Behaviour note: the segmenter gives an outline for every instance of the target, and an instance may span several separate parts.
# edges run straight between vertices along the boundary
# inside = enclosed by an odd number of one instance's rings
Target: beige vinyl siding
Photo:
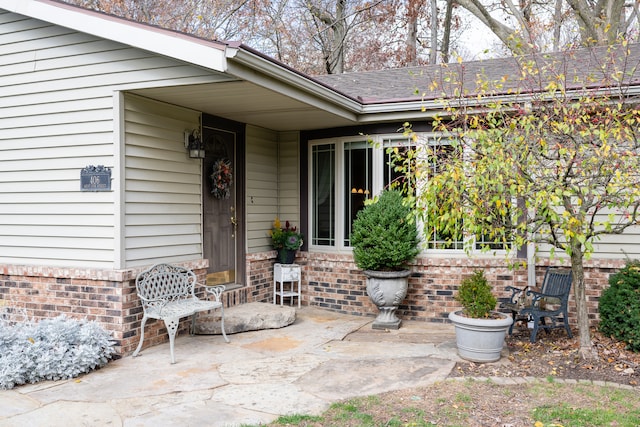
[[[598,240],[594,242],[594,252],[591,257],[594,259],[626,259],[627,257],[631,259],[640,259],[640,226],[634,226],[627,229],[624,234],[614,235],[604,235]],[[540,245],[538,249],[538,256],[544,258],[549,257],[550,251],[548,245]],[[567,256],[556,250],[556,256],[564,257]]]
[[[117,202],[121,200],[118,151],[119,135],[115,133],[121,124],[114,122],[117,92],[134,88],[172,86],[184,83],[219,81],[224,78],[205,70],[123,45],[15,14],[0,12],[0,263],[108,268],[122,267],[119,258],[119,222],[116,218]],[[172,250],[188,248],[188,256],[200,257],[199,227],[200,214],[192,208],[200,203],[192,196],[199,183],[192,170],[195,165],[173,164],[171,156],[182,159],[186,156],[182,141],[182,122],[192,122],[193,114],[186,120],[182,114],[174,124],[164,117],[154,133],[144,120],[134,119],[129,130],[134,137],[127,154],[135,173],[146,171],[153,183],[158,170],[164,170],[165,190],[173,195],[174,205],[163,207],[164,197],[148,190],[146,203],[137,203],[136,196],[145,193],[132,186],[133,214],[126,224],[163,222],[156,213],[170,214],[179,225],[173,232],[171,250],[159,250],[158,236],[147,236],[137,227],[127,237],[126,257],[135,262],[145,259],[170,256]],[[112,192],[80,192],[80,170],[89,165],[113,167]],[[149,216],[143,208],[152,204],[162,207]],[[171,141],[172,146],[160,149],[152,144]]]
[[[604,236],[594,245],[596,252],[593,258],[619,259],[623,259],[628,257],[632,259],[640,259],[640,226],[634,226],[626,230],[624,234],[618,235],[610,235]]]
[[[161,103],[128,94],[125,98],[125,241],[125,261],[127,266],[145,265],[157,262],[175,262],[202,258],[202,244],[201,221],[202,215],[201,192],[202,180],[200,159],[190,159],[184,146],[184,130],[198,128],[200,114],[194,111]]]
[[[300,172],[299,132],[283,132],[279,134],[279,157],[278,161],[279,167],[278,173],[279,193],[279,215],[281,219],[290,221],[294,223],[299,227],[300,223],[300,202],[299,198]]]
[[[246,218],[247,252],[258,252],[271,249],[270,242],[267,233],[274,219],[278,214],[278,134],[273,131],[253,126],[247,126],[246,131]]]
[[[67,97],[64,90],[54,96],[48,96],[56,90],[56,81],[66,80],[73,81],[77,70],[63,60],[56,63],[38,62],[42,50],[55,43],[55,38],[70,31],[49,26],[38,21],[21,19],[18,15],[2,14],[0,18],[0,137],[0,259],[2,263],[23,264],[93,266],[113,266],[114,231],[114,192],[80,192],[80,170],[88,165],[100,165],[113,166],[113,101],[111,93],[93,94],[83,97],[82,90],[74,89],[73,96]],[[49,56],[69,57],[62,46]],[[26,42],[17,42],[25,36],[33,38]],[[67,36],[65,46],[71,44],[71,37]]]
[[[247,252],[257,252],[271,249],[271,244],[267,233],[277,215],[282,221],[289,221],[299,227],[300,216],[299,205],[299,132],[276,132],[253,126],[248,126],[246,135],[247,153],[246,165],[247,173],[246,203],[247,209]]]
[[[601,235],[599,239],[593,241],[594,247],[592,258],[597,259],[625,259],[627,256],[632,259],[640,259],[640,226],[633,226],[626,229],[623,234],[617,234]],[[613,224],[619,223],[623,224],[627,221],[624,216],[616,215],[618,211],[614,210],[602,209],[596,217],[596,222],[605,223],[611,220],[608,214],[613,214]],[[547,245],[540,245],[538,251],[541,256],[548,257],[550,254],[550,247]],[[560,255],[556,249],[556,255],[566,257],[565,253]],[[604,230],[604,227],[598,226],[599,229]]]

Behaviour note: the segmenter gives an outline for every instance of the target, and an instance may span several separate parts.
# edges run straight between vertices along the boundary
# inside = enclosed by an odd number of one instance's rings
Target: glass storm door
[[[203,231],[204,255],[209,261],[209,267],[207,273],[207,285],[226,284],[236,284],[237,261],[236,257],[237,251],[238,217],[236,210],[236,132],[204,127],[203,132],[206,154],[203,166],[203,204],[204,222]],[[229,184],[229,173],[232,178]]]

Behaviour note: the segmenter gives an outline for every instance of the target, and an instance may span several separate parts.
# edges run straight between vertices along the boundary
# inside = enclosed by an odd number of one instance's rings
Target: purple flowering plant
[[[271,230],[268,231],[272,239],[272,247],[276,249],[298,250],[303,245],[303,235],[297,231],[297,227],[293,226],[287,220],[283,226],[279,218],[276,217]]]

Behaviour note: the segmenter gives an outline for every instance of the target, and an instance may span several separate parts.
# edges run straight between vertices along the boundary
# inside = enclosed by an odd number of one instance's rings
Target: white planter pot
[[[398,307],[405,297],[407,293],[408,283],[408,278],[411,273],[411,270],[395,271],[373,271],[367,270],[363,272],[367,278],[367,283],[366,287],[369,298],[379,308],[379,313],[372,325],[372,329],[400,329],[401,321],[395,314]]]
[[[459,356],[470,361],[483,363],[486,362],[494,362],[500,359],[506,333],[513,320],[511,316],[503,313],[493,312],[500,316],[500,319],[479,319],[462,316],[460,311],[449,313],[449,318],[455,327],[456,337],[456,342]]]

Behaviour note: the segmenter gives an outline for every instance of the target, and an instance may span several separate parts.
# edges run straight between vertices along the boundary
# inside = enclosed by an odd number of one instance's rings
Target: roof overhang
[[[178,86],[134,87],[125,85],[121,89],[137,94],[237,121],[280,131],[315,129],[319,128],[349,126],[358,123],[362,112],[362,103],[346,95],[246,46],[236,43],[225,43],[202,39],[197,37],[136,22],[52,0],[0,0],[0,8],[19,14],[165,56],[217,73],[223,73],[229,78],[212,82],[184,82]]]
[[[299,72],[257,51],[238,43],[222,43],[127,20],[106,14],[81,8],[53,0],[0,0],[0,8],[16,13],[165,56],[201,68],[218,75],[215,79],[203,78],[197,81],[183,81],[179,85],[146,87],[124,85],[121,89],[162,101],[233,120],[278,131],[309,130],[372,123],[426,120],[444,111],[440,100],[411,98],[397,99],[364,99],[351,96],[320,80]],[[636,95],[637,86],[630,85],[627,93]],[[482,109],[481,101],[467,99],[469,103],[480,102],[476,107]],[[225,75],[226,79],[220,79],[220,73]],[[505,95],[505,100],[513,97]]]
[[[47,0],[0,0],[0,8],[47,22],[106,39],[115,41],[138,48],[143,49],[220,72],[226,72],[226,44],[218,42],[202,39],[177,32],[146,25],[64,3]]]

